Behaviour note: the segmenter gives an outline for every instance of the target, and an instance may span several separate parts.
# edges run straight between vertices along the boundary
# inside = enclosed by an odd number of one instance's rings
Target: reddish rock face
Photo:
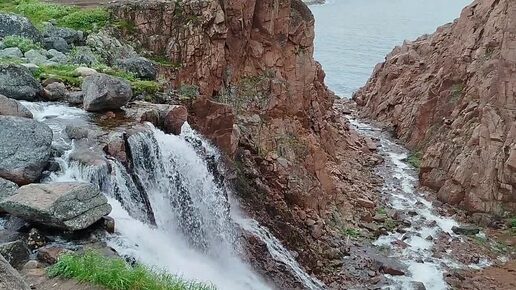
[[[342,229],[356,222],[366,212],[373,212],[376,198],[374,177],[370,169],[370,148],[374,147],[350,129],[341,103],[333,105],[335,99],[324,84],[324,73],[318,63],[313,59],[314,19],[309,9],[299,0],[203,0],[169,2],[159,1],[117,4],[110,9],[116,19],[125,19],[135,24],[135,33],[126,32],[125,36],[157,55],[166,55],[169,61],[177,65],[177,70],[160,69],[160,73],[179,91],[182,85],[197,85],[201,96],[190,103],[188,120],[190,124],[210,139],[230,157],[236,159],[236,192],[249,213],[273,231],[287,246],[299,252],[299,259],[309,272],[316,273],[325,281],[339,279],[331,263],[345,247],[344,239],[338,239]],[[359,197],[372,202],[367,208],[356,206],[353,200]],[[308,218],[315,222],[310,225],[304,223]],[[342,273],[340,282],[347,280]]]
[[[516,79],[516,2],[508,0],[478,0],[464,9],[459,19],[453,23],[442,26],[432,35],[426,35],[393,50],[386,58],[385,62],[377,66],[370,80],[354,97],[365,115],[386,123],[394,128],[396,133],[411,149],[424,153],[420,172],[421,184],[435,190],[442,201],[461,206],[473,212],[488,212],[499,213],[516,209]]]

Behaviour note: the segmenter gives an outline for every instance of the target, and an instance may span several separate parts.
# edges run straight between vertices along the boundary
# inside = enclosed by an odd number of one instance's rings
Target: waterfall
[[[298,280],[309,289],[322,289],[324,285],[305,273],[292,256],[268,230],[260,226],[256,221],[237,216],[232,212],[229,200],[231,194],[224,184],[222,175],[217,168],[219,156],[217,150],[185,124],[180,136],[168,135],[148,124],[139,132],[124,136],[128,161],[126,165],[110,157],[101,165],[85,166],[70,158],[71,152],[75,151],[76,144],[67,138],[64,129],[70,123],[91,128],[97,131],[103,131],[89,120],[90,115],[82,110],[61,104],[22,102],[33,112],[35,119],[47,123],[54,132],[54,147],[64,151],[53,158],[60,166],[60,171],[49,174],[44,181],[86,181],[97,185],[107,197],[113,208],[111,215],[116,220],[116,233],[108,237],[108,245],[114,248],[119,254],[133,258],[140,262],[188,279],[212,283],[219,289],[229,290],[246,289],[272,289],[241,257],[241,248],[238,242],[239,230],[246,230],[264,242],[274,260],[285,265]]]

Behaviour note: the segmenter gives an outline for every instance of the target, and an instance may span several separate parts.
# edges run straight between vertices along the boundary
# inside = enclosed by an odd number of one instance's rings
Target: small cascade
[[[99,132],[103,130],[91,122],[90,115],[82,110],[55,103],[25,103],[36,119],[49,125],[54,132],[54,146],[57,152],[53,159],[59,164],[60,170],[49,174],[44,181],[85,181],[98,185],[113,207],[111,215],[116,221],[116,233],[108,238],[108,244],[121,254],[187,279],[212,283],[219,289],[229,290],[252,289],[273,289],[239,256],[242,252],[238,242],[239,230],[248,231],[263,241],[276,261],[285,265],[307,289],[323,289],[323,284],[306,274],[291,255],[271,233],[254,221],[232,215],[229,199],[230,195],[224,184],[223,176],[217,166],[219,157],[217,151],[185,123],[181,136],[168,135],[148,124],[142,130],[130,135],[124,135],[128,160],[126,164],[107,156],[104,163],[86,166],[70,158],[77,145],[66,136],[65,129],[68,124],[84,126]]]
[[[453,268],[466,266],[450,259],[434,257],[432,250],[436,238],[443,233],[448,234],[452,237],[459,237],[453,233],[452,227],[459,225],[454,219],[439,214],[434,208],[431,202],[426,199],[422,193],[418,191],[418,179],[416,170],[406,162],[408,158],[408,150],[393,141],[378,129],[350,118],[350,123],[356,130],[364,135],[380,140],[379,152],[384,158],[384,163],[378,167],[377,172],[384,180],[384,185],[382,189],[382,193],[391,207],[401,212],[414,212],[407,217],[411,225],[403,229],[407,233],[392,232],[377,239],[374,245],[391,247],[394,241],[402,241],[408,245],[405,249],[395,248],[391,252],[391,256],[404,263],[408,268],[410,274],[403,276],[389,276],[396,288],[388,287],[388,289],[412,289],[411,281],[418,281],[423,283],[428,290],[440,290],[449,288],[442,275],[446,272],[445,267]]]

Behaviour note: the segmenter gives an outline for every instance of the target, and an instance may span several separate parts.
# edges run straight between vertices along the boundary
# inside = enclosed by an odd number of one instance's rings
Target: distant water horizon
[[[432,33],[440,26],[450,22],[457,18],[464,7],[470,4],[473,0],[327,0],[327,4],[310,6],[314,14],[316,21],[315,57],[322,65],[326,73],[326,83],[338,96],[350,98],[354,92],[364,85],[371,74],[376,64],[384,61],[385,56],[396,46],[401,44],[406,40],[413,40],[424,34]]]

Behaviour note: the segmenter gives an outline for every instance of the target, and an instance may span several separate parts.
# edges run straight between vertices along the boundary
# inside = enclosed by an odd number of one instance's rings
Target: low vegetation
[[[5,36],[2,41],[5,47],[9,48],[13,47],[17,47],[24,53],[32,49],[39,49],[42,47],[41,46],[30,39],[20,36]]]
[[[407,162],[414,167],[418,169],[421,167],[421,163],[422,155],[420,152],[412,152],[414,153],[410,153],[408,157]]]
[[[2,0],[0,4],[0,11],[14,13],[27,17],[34,25],[40,29],[44,27],[44,23],[53,20],[58,26],[71,28],[84,31],[95,31],[105,26],[109,20],[109,15],[106,9],[100,8],[94,8],[84,9],[74,6],[46,3],[39,0]]]
[[[56,264],[49,268],[48,273],[50,277],[59,277],[71,279],[75,279],[81,282],[85,282],[101,286],[109,290],[211,290],[216,288],[214,286],[195,282],[187,281],[181,278],[167,274],[163,272],[158,272],[142,265],[130,266],[122,258],[111,258],[105,257],[98,253],[93,251],[80,254],[68,254],[61,256],[59,260]]]
[[[41,80],[50,78],[55,79],[68,85],[76,87],[80,87],[82,82],[81,78],[77,75],[75,73],[76,66],[70,65],[54,65],[50,66],[40,66],[34,73],[34,77]]]
[[[357,237],[361,236],[361,234],[359,229],[351,228],[345,228],[341,230],[341,234],[345,236],[353,238],[357,238]]]

